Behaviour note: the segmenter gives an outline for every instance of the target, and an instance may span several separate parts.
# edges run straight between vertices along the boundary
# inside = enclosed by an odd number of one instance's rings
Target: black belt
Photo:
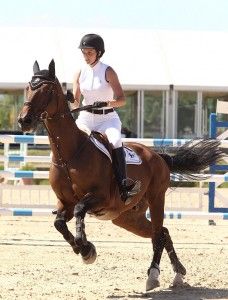
[[[109,113],[114,112],[114,109],[112,108],[108,109],[89,109],[85,110],[87,111],[94,114],[105,114],[105,115]]]

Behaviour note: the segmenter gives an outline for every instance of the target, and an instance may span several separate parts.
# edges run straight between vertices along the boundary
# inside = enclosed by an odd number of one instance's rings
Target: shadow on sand
[[[166,289],[158,291],[147,292],[143,293],[135,292],[131,294],[128,294],[128,297],[126,298],[126,295],[120,296],[122,295],[111,295],[106,298],[108,299],[140,299],[163,300],[216,300],[218,299],[223,300],[228,299],[228,289],[216,289],[201,287],[194,287],[188,286],[186,287],[182,287]]]

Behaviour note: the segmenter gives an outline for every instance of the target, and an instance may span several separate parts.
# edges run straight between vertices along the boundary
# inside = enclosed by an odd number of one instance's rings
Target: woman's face
[[[93,63],[97,61],[97,53],[95,49],[93,48],[85,48],[87,49],[83,49],[81,50],[85,60],[87,64],[92,65],[93,65]]]

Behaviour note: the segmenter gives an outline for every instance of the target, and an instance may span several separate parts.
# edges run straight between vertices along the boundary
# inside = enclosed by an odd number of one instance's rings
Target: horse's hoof
[[[75,246],[72,247],[72,248],[74,252],[74,253],[78,255],[80,252],[80,248],[75,245]]]
[[[90,242],[88,242],[88,243],[83,250],[87,250],[86,251],[85,255],[83,252],[83,255],[81,250],[81,252],[82,258],[84,263],[86,264],[90,264],[94,263],[97,257],[96,249],[94,245]]]
[[[160,286],[159,277],[159,271],[155,268],[151,268],[150,271],[146,284],[146,291],[152,290],[155,289],[155,288]]]
[[[148,278],[146,284],[146,291],[149,291],[154,289],[160,286],[160,283],[158,279],[152,279],[152,280]]]
[[[184,276],[185,275],[178,273],[177,272],[174,278],[172,287],[179,287],[184,286],[184,280],[183,282]]]

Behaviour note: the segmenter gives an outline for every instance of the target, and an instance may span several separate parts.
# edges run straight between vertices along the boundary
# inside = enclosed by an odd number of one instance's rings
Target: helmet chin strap
[[[97,63],[99,59],[95,58],[97,59],[92,63],[88,64],[92,67]]]
[[[89,65],[92,67],[98,62],[100,57],[99,53],[97,53],[95,61]],[[100,50],[99,52],[101,53]]]

